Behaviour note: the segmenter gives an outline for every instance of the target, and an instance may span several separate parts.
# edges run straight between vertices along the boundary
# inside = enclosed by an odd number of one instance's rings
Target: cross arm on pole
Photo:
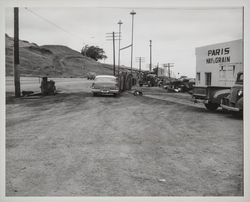
[[[129,45],[120,49],[121,50],[123,50],[132,46],[132,44]]]

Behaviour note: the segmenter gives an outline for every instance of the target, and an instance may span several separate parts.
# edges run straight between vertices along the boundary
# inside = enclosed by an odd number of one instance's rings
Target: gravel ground
[[[6,104],[6,196],[13,196],[243,196],[243,121],[219,110],[213,113],[208,112],[204,107],[185,105],[185,95],[171,94],[165,94],[163,100],[145,96],[134,96],[129,93],[124,93],[117,97],[92,97],[89,87],[92,82],[82,79],[55,83],[61,93],[54,96],[45,97],[38,99],[14,99],[8,90]],[[156,90],[152,88],[145,91],[145,95],[157,95]],[[27,84],[27,88],[32,88],[32,84]],[[178,103],[175,99],[180,99]]]

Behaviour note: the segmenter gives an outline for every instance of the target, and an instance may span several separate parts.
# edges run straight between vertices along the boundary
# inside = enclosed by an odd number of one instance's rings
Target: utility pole
[[[157,63],[157,71],[156,74],[158,78],[159,67],[159,63]]]
[[[113,74],[115,77],[115,33],[114,32],[112,33],[113,37]]]
[[[136,62],[139,62],[139,73],[141,73],[141,63],[144,62],[145,62],[145,58],[140,56],[141,57],[136,57]]]
[[[140,56],[139,63],[139,74],[141,71],[141,58]]]
[[[150,73],[152,70],[152,40],[150,40]]]
[[[115,40],[119,40],[115,37],[117,37],[117,32],[114,32],[110,33],[105,33],[109,35],[105,36],[108,38],[106,40],[110,41],[111,39],[113,42],[113,75],[115,76],[116,71],[115,70]],[[110,38],[111,36],[112,38],[113,39]]]
[[[133,39],[134,25],[134,16],[136,13],[133,9],[130,13],[132,16],[132,30],[131,45],[131,74],[132,76],[132,72],[133,60],[133,47],[134,43],[133,45]],[[132,86],[132,78],[131,80],[131,88]]]
[[[20,63],[19,58],[19,12],[18,7],[15,7],[14,10],[14,79],[15,93],[15,97],[19,97],[21,96],[20,89],[20,83],[19,66]]]
[[[145,58],[140,56],[141,57],[136,57],[136,62],[139,62],[139,78],[141,81],[141,63],[144,62],[145,62]]]
[[[171,72],[170,67],[174,67],[174,63],[167,63],[163,64],[163,67],[167,68],[167,74],[170,80],[171,76]]]
[[[119,75],[120,61],[120,53],[121,49],[120,51],[121,47],[120,49],[121,37],[121,25],[123,24],[121,20],[120,19],[118,23],[119,27],[119,44],[118,57],[118,73]]]

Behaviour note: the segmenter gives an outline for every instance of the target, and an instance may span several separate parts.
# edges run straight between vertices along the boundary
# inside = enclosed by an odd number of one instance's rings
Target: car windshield
[[[237,83],[243,83],[243,73],[241,74],[239,74],[237,78]]]
[[[97,82],[116,82],[116,78],[110,77],[98,77],[94,80]]]

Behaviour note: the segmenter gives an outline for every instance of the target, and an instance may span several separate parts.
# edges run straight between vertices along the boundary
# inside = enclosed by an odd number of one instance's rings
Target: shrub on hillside
[[[83,47],[81,51],[81,54],[85,56],[89,57],[95,60],[96,61],[100,60],[101,59],[105,59],[108,57],[105,54],[104,50],[103,49],[98,47],[99,46],[89,46],[87,45]]]

